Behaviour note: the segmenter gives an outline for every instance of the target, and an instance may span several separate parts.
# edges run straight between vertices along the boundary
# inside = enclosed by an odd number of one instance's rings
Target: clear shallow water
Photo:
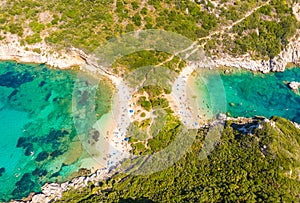
[[[244,117],[263,116],[267,117],[276,116],[284,117],[290,120],[300,123],[300,95],[295,93],[287,86],[286,82],[296,81],[300,81],[300,68],[291,68],[293,69],[288,69],[284,72],[272,73],[267,74],[255,73],[243,70],[228,74],[220,74],[220,78],[223,83],[226,99],[224,102],[226,108],[225,112],[223,106],[214,106],[215,111],[219,112],[227,113],[234,117]],[[203,82],[198,78],[198,87],[199,95],[209,95],[207,92],[207,88],[203,88]],[[217,80],[210,80],[214,76],[208,75],[205,76],[207,82],[206,86],[214,86]],[[211,101],[209,97],[206,102],[209,106]]]
[[[81,167],[82,169],[81,161],[89,156],[82,148],[81,143],[77,136],[73,122],[72,111],[72,95],[76,77],[76,72],[69,70],[58,70],[50,69],[43,65],[34,65],[18,64],[14,62],[0,62],[0,172],[0,202],[12,199],[20,199],[27,196],[31,192],[39,192],[42,185],[46,182],[59,182],[69,179],[76,174]]]

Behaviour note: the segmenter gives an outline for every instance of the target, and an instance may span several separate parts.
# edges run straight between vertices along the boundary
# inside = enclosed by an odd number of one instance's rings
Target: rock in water
[[[294,92],[299,93],[299,91],[300,83],[298,82],[293,81],[289,83],[288,84],[289,88],[291,88]]]

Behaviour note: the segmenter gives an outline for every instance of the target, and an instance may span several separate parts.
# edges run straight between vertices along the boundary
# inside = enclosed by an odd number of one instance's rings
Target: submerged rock
[[[12,97],[16,95],[19,91],[18,90],[14,90],[8,97],[8,98],[10,101]]]
[[[0,75],[0,86],[4,86],[8,87],[17,88],[23,84],[29,82],[33,81],[34,79],[30,73],[29,72],[25,72],[23,73],[8,71],[10,72],[8,72],[4,74]]]
[[[57,140],[62,137],[63,137],[68,134],[69,134],[68,131],[64,130],[59,130],[51,129],[48,135],[49,136],[46,136],[47,141],[49,142],[53,142],[53,140]]]
[[[29,156],[32,155],[33,151],[34,151],[33,144],[31,143],[27,143],[29,144],[26,144],[25,156]]]
[[[18,148],[23,147],[21,148],[25,148],[27,143],[27,138],[23,137],[21,137],[18,139],[17,146],[16,147]]]
[[[98,142],[99,140],[100,135],[99,131],[98,131],[94,129],[92,129],[89,133],[92,138],[94,142]]]
[[[34,159],[38,162],[40,162],[45,160],[49,157],[49,153],[45,151],[44,151],[40,153],[39,153],[36,159]]]
[[[59,171],[54,173],[49,177],[51,178],[55,178],[59,176],[60,176],[60,172]]]
[[[88,97],[89,99],[88,95],[88,91],[84,91],[82,94],[81,100],[80,100],[79,104],[83,105],[86,104]]]
[[[35,184],[31,179],[31,177],[29,173],[25,173],[22,177],[20,181],[19,181],[15,184],[16,186],[13,192],[14,196],[21,198],[27,196],[31,191],[32,193],[33,187],[34,189]]]
[[[63,154],[63,152],[59,150],[57,150],[53,151],[50,155],[51,157],[55,157],[59,156]]]
[[[46,96],[45,99],[45,101],[48,101],[52,94],[50,91]]]
[[[5,171],[5,169],[6,168],[2,167],[0,169],[0,178],[2,176]]]
[[[46,83],[45,81],[41,81],[39,85],[39,87],[43,87]]]
[[[36,168],[32,173],[33,176],[41,176],[39,177],[43,176],[46,176],[47,174],[47,170],[43,169],[40,169]]]

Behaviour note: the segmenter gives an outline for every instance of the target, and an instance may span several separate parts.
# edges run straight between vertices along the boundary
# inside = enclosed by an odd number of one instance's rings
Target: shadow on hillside
[[[125,199],[120,199],[118,203],[155,203],[155,202],[146,198],[142,198],[144,197],[136,199],[131,198]]]

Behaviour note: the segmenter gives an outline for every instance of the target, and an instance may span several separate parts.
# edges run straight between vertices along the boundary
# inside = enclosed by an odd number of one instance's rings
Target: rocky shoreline
[[[26,47],[21,45],[18,35],[6,34],[6,39],[2,40],[0,46],[0,60],[12,60],[24,63],[32,63],[45,64],[51,67],[62,69],[70,68],[76,66],[81,66],[87,63],[85,59],[90,57],[86,53],[74,47],[63,50],[57,51],[52,47],[43,42],[32,45],[26,45]],[[241,68],[253,71],[258,71],[263,73],[274,72],[280,72],[284,71],[288,64],[292,63],[296,66],[300,64],[300,37],[300,31],[298,28],[296,35],[290,41],[290,42],[280,54],[274,58],[269,60],[252,60],[250,55],[248,54],[238,57],[234,57],[227,54],[221,54],[218,56],[214,56],[210,59],[212,66],[221,67],[228,67]]]
[[[47,183],[42,187],[42,191],[39,193],[35,193],[37,194],[32,193],[27,197],[22,199],[22,201],[11,200],[10,203],[46,203],[54,201],[61,198],[63,193],[64,192],[71,189],[75,189],[82,188],[88,186],[89,183],[92,183],[97,186],[101,180],[109,179],[115,172],[114,170],[116,166],[113,168],[103,168],[98,170],[94,173],[90,175],[86,176],[82,176],[74,178],[70,181],[65,182],[60,184],[58,183]]]
[[[213,63],[218,67],[218,66],[222,66],[240,68],[247,69],[253,71],[258,71],[263,73],[276,72],[283,72],[289,63],[293,63],[295,66],[299,66],[300,62],[300,38],[295,37],[299,35],[300,35],[300,30],[297,30],[297,34],[295,36],[283,51],[277,56],[273,59],[267,60],[269,61],[263,60],[258,60],[256,61],[251,59],[251,56],[248,54],[245,55],[237,58],[235,58],[229,55],[224,54],[220,56],[216,57],[212,59]]]
[[[57,52],[54,48],[50,46],[45,43],[38,43],[38,44],[22,46],[19,39],[18,35],[6,34],[5,39],[1,41],[0,48],[0,60],[11,60],[24,63],[28,63],[45,64],[51,67],[62,69],[65,69],[85,64],[85,60],[80,57],[79,51],[75,48],[70,48],[66,50],[62,50]]]

